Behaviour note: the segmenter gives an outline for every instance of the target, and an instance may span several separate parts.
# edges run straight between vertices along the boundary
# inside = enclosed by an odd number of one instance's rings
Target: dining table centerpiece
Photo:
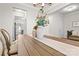
[[[45,13],[43,9],[44,8],[40,9],[39,13],[36,18],[35,23],[36,21],[37,31],[36,29],[37,33],[37,37],[38,39],[42,39],[44,36],[46,32],[46,27],[49,23],[48,16],[47,18],[47,13]]]

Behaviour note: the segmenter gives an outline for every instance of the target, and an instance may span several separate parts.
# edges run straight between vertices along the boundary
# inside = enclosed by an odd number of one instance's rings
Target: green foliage
[[[46,22],[47,21],[43,18],[41,18],[37,21],[37,25],[40,26],[45,26]]]

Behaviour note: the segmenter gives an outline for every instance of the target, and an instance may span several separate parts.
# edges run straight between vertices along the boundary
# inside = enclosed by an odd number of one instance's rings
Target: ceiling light
[[[73,5],[69,6],[63,9],[63,11],[72,11],[77,9],[77,6],[76,5]]]

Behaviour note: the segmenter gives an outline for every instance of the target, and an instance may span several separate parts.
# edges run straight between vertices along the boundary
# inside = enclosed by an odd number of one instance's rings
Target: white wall
[[[67,30],[73,30],[77,32],[79,32],[79,27],[73,27],[72,24],[73,21],[79,21],[79,11],[75,11],[73,12],[64,14],[57,12],[54,13],[49,15],[49,20],[50,22],[49,27],[48,31],[49,29],[49,34],[53,36],[60,36],[61,37],[62,36],[67,37]]]
[[[6,29],[10,34],[12,37],[12,32],[13,30],[12,31],[13,24],[13,20],[12,9],[10,8],[11,7],[3,4],[0,4],[0,27]]]
[[[72,24],[73,21],[79,21],[79,11],[74,11],[76,12],[69,13],[64,15],[64,32],[65,34],[64,35],[66,38],[67,34],[67,30],[73,30],[79,32],[79,27],[73,27]]]
[[[57,12],[54,13],[50,15],[49,16],[49,28],[48,31],[49,29],[49,34],[53,36],[58,36],[59,37],[63,36],[63,15]]]
[[[14,23],[13,25],[14,21],[13,8],[14,7],[26,10],[27,11],[26,20],[26,24],[25,24],[27,27],[26,32],[27,30],[26,34],[31,35],[32,33],[32,27],[33,29],[35,19],[37,14],[36,10],[33,10],[33,9],[23,5],[19,4],[0,4],[0,27],[3,28],[5,28],[10,34],[12,38],[14,34],[13,35],[14,27],[13,29],[14,25]]]
[[[32,35],[32,31],[35,24],[35,20],[37,15],[37,11],[33,11],[32,9],[28,9],[27,16],[27,33],[28,35]]]

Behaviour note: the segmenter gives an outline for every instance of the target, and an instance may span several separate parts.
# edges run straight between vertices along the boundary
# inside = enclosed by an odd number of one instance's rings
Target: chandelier
[[[44,9],[46,7],[48,7],[52,5],[52,3],[33,3],[33,6],[37,8],[40,8],[39,13],[45,14],[43,13],[45,12]]]
[[[49,3],[36,3],[38,4],[33,4],[34,7],[41,7],[39,11],[38,12],[36,19],[36,22],[38,26],[46,26],[49,22],[47,14],[44,9],[45,6],[51,6],[53,4]]]
[[[33,3],[34,7],[40,7],[51,6],[53,4],[51,3]]]

